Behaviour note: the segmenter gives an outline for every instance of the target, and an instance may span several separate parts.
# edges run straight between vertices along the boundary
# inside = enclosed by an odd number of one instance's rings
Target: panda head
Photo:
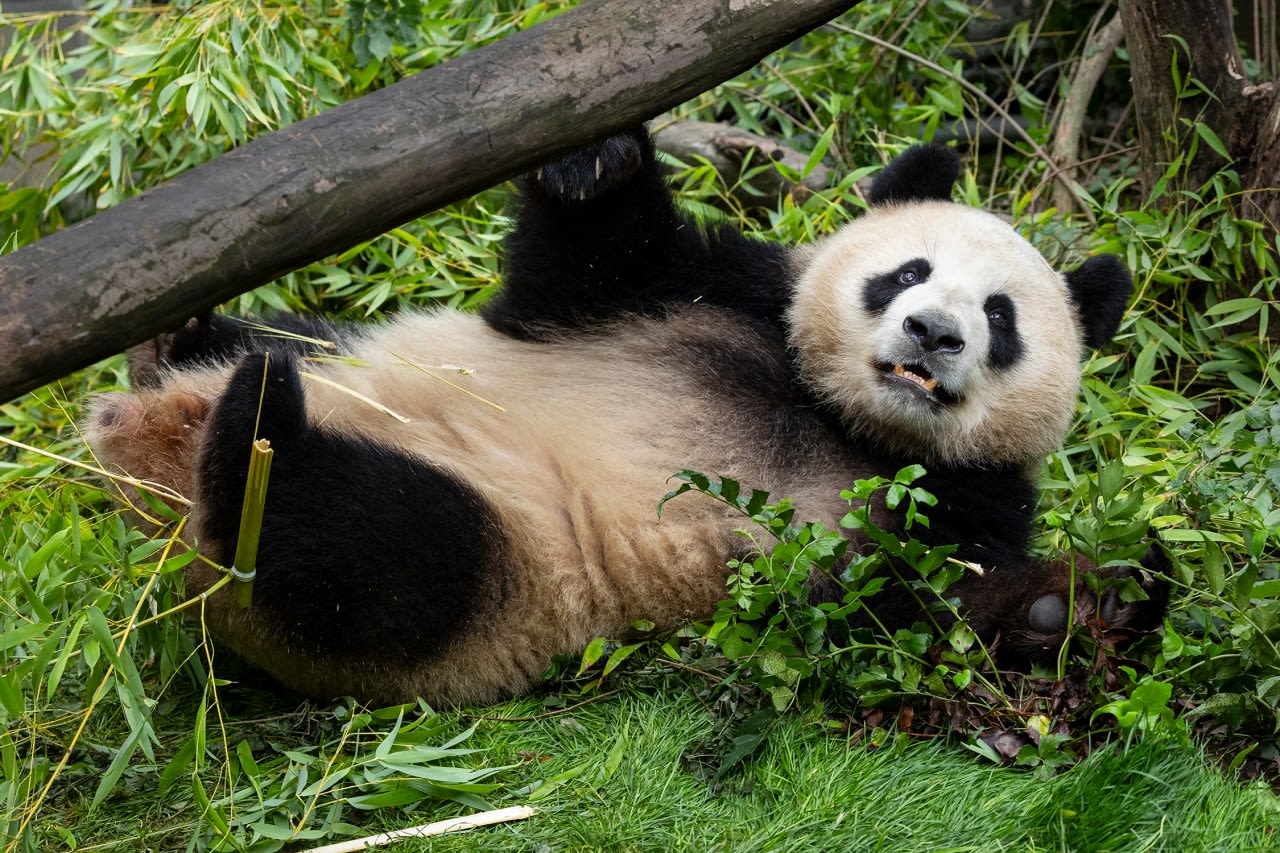
[[[1034,464],[1060,446],[1073,420],[1084,348],[1103,346],[1116,332],[1132,286],[1129,272],[1112,256],[1095,256],[1070,273],[1059,273],[1026,241],[995,215],[947,201],[960,166],[956,155],[942,146],[919,146],[896,158],[877,178],[870,191],[871,211],[835,234],[801,253],[794,297],[788,315],[790,342],[806,382],[842,415],[849,428],[887,450],[927,463],[986,466]]]

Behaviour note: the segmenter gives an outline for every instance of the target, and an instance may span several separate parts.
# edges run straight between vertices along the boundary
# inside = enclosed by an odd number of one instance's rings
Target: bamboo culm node
[[[252,604],[253,583],[256,573],[256,561],[273,451],[267,439],[256,439],[252,446],[235,557],[231,572],[234,600],[239,607],[246,608]]]

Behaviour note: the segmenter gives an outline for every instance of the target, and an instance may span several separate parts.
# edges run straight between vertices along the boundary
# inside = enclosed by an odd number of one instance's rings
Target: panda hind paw
[[[535,170],[530,177],[534,188],[547,196],[567,204],[586,203],[626,183],[641,169],[644,159],[644,149],[640,138],[634,131],[613,136]]]

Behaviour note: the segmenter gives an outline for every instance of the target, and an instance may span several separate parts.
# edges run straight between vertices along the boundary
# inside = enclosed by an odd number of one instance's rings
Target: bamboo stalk
[[[256,439],[252,446],[244,500],[234,563],[231,569],[231,575],[234,581],[233,591],[236,604],[243,609],[249,607],[252,602],[253,582],[256,575],[256,560],[273,451],[267,439]]]
[[[448,819],[432,823],[341,842],[310,849],[305,853],[355,853],[375,847],[390,844],[403,839],[433,836],[499,823],[526,819],[536,813],[531,807],[519,806],[482,812],[472,815]]]

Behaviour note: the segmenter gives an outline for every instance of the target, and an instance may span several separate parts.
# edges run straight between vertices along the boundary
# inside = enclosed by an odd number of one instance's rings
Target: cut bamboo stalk
[[[267,439],[256,439],[252,446],[244,500],[234,563],[231,569],[234,599],[239,608],[248,608],[252,602],[253,584],[256,573],[256,560],[273,451]]]

